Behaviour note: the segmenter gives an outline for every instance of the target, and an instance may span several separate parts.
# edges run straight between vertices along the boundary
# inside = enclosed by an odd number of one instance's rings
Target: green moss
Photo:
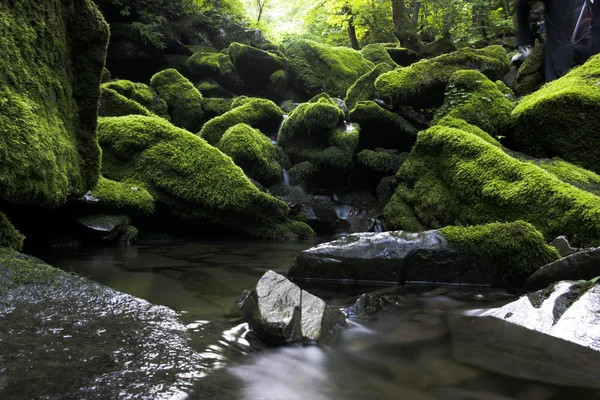
[[[193,132],[197,131],[201,128],[203,121],[203,113],[202,108],[203,98],[201,94],[193,85],[193,84],[174,69],[167,69],[156,74],[152,77],[150,82],[151,86],[166,103],[168,107],[168,111],[172,121],[175,125]]]
[[[129,99],[126,97],[111,89],[106,87],[101,87],[101,94],[98,112],[99,116],[114,116],[137,115],[149,116],[153,115],[150,111],[137,102]]]
[[[518,96],[523,96],[532,93],[539,89],[545,82],[545,44],[538,44],[533,49],[529,56],[521,66],[518,71],[516,79],[516,85],[515,90]]]
[[[212,52],[196,52],[185,62],[190,75],[195,81],[208,78],[213,78],[227,90],[236,92],[242,89],[244,85],[237,72],[235,67],[228,54]]]
[[[232,99],[226,98],[205,98],[202,105],[205,116],[207,120],[223,115],[231,109]]]
[[[232,93],[223,88],[220,84],[213,79],[208,78],[200,81],[194,86],[204,95],[204,102],[210,98],[231,98],[235,96]]]
[[[560,258],[556,249],[546,244],[544,237],[533,225],[522,221],[507,223],[492,223],[484,225],[464,227],[460,226],[449,226],[441,229],[440,232],[452,246],[456,247],[461,252],[473,255],[483,263],[500,264],[504,265],[503,277],[505,281],[522,282],[538,269],[547,264]]]
[[[286,70],[281,69],[276,71],[270,76],[270,80],[273,85],[277,85],[282,83],[280,82],[287,82],[287,75],[285,71]]]
[[[232,158],[236,165],[240,166],[248,176],[267,186],[276,183],[280,180],[283,171],[277,161],[278,155],[276,150],[270,139],[259,131],[246,124],[237,124],[227,130],[217,144],[216,147]]]
[[[96,183],[99,173],[100,152],[95,132],[100,83],[108,38],[108,27],[93,3],[89,0],[77,1],[67,13],[61,0],[41,2],[23,0],[16,2],[1,2],[0,8],[0,126],[0,199],[22,202],[38,202],[48,205],[59,205],[69,196],[83,194]]]
[[[275,134],[283,118],[283,114],[277,105],[271,101],[266,99],[252,98],[247,98],[242,105],[238,105],[239,101],[236,99],[232,105],[232,109],[226,113],[207,122],[198,134],[210,144],[216,144],[228,129],[238,124],[243,123],[247,124],[255,128],[268,135]]]
[[[304,161],[293,166],[288,172],[290,180],[290,185],[296,185],[305,184],[311,180],[317,173],[317,169],[312,163],[308,161]]]
[[[502,81],[501,80],[497,80],[493,83],[495,83],[499,91],[504,94],[504,95],[510,99],[514,99],[515,95],[513,91]]]
[[[447,86],[443,105],[437,111],[433,123],[444,117],[449,117],[463,120],[470,124],[474,125],[493,135],[499,135],[505,133],[511,123],[511,112],[515,106],[514,102],[510,100],[498,89],[497,85],[488,79],[478,71],[469,70],[455,72],[450,79]]]
[[[371,71],[362,76],[348,89],[345,100],[347,105],[350,110],[354,108],[358,102],[366,100],[371,100],[377,97],[377,91],[375,88],[375,82],[380,75],[393,70],[387,63],[382,63],[373,68]]]
[[[229,47],[229,55],[240,77],[244,82],[247,89],[251,91],[255,91],[263,88],[271,82],[271,75],[276,72],[283,69],[283,62],[282,58],[274,54],[242,44],[234,42]]]
[[[166,102],[159,97],[154,90],[147,85],[140,83],[136,83],[126,80],[116,80],[102,85],[102,88],[112,89],[123,96],[138,103],[154,114],[164,118],[170,120],[168,109]]]
[[[100,176],[98,184],[91,191],[91,195],[98,200],[99,205],[107,208],[119,210],[119,212],[131,212],[142,215],[148,215],[154,212],[154,199],[148,191],[139,185],[137,185],[113,181]]]
[[[562,78],[547,84],[538,91],[522,99],[512,113],[514,124],[514,140],[523,152],[536,157],[557,157],[596,172],[600,172],[600,92],[600,56],[593,57],[581,67],[574,69]]]
[[[231,105],[231,109],[236,108],[250,102],[254,99],[257,99],[254,97],[247,97],[249,96],[241,95],[243,96],[238,96],[233,99]]]
[[[99,122],[99,137],[103,150],[103,173],[107,178],[119,181],[139,182],[168,210],[175,216],[187,221],[209,221],[255,237],[272,238],[271,234],[279,229],[286,229],[292,236],[283,236],[280,238],[292,238],[297,226],[293,230],[287,217],[289,209],[285,203],[259,191],[248,179],[240,167],[235,165],[231,158],[208,144],[203,139],[184,130],[175,127],[164,120],[156,117],[127,116],[101,118]]]
[[[357,162],[361,165],[381,174],[393,174],[397,172],[402,163],[402,158],[397,155],[395,156],[389,152],[384,151],[380,149],[376,151],[366,149],[357,154]]]
[[[397,175],[400,186],[383,213],[392,228],[403,229],[403,216],[394,209],[393,202],[404,202],[414,207],[416,216],[429,228],[438,228],[450,225],[474,225],[492,222],[524,220],[532,224],[549,240],[561,235],[566,235],[578,246],[600,245],[600,198],[563,182],[553,175],[534,165],[512,158],[501,149],[466,131],[442,126],[435,126],[419,133],[417,143]]]
[[[0,248],[0,291],[5,291],[19,286],[31,284],[51,284],[61,277],[66,273],[49,265],[36,258],[19,253],[13,249]]]
[[[423,222],[418,217],[413,206],[403,199],[409,196],[405,192],[409,191],[405,187],[401,186],[395,189],[395,191],[386,205],[384,209],[384,213],[386,224],[386,229],[397,230],[404,230],[410,232],[421,232],[427,229]],[[383,187],[377,189],[384,189]]]
[[[385,47],[388,53],[394,62],[399,66],[408,66],[416,62],[419,57],[419,54],[412,50],[404,48],[397,46],[392,47]]]
[[[350,120],[360,125],[361,129],[359,148],[364,149],[373,149],[379,147],[404,151],[410,151],[416,140],[417,130],[410,124],[400,116],[381,107],[372,101],[365,101],[357,104],[350,114]]]
[[[326,92],[334,97],[343,97],[349,88],[358,78],[371,70],[375,66],[371,62],[363,58],[360,52],[346,47],[334,47],[308,40],[301,39],[292,42],[285,48],[284,53],[288,60],[295,84],[298,89],[310,97],[322,92]]]
[[[4,214],[0,211],[0,248],[11,248],[15,250],[22,250],[23,244],[25,238],[12,224]]]
[[[501,147],[500,143],[486,132],[480,128],[474,125],[469,124],[469,123],[462,119],[451,117],[453,116],[446,116],[436,121],[434,125],[438,125],[445,126],[450,128],[454,128],[468,132],[477,136],[491,144],[498,147]]]
[[[376,80],[375,85],[383,97],[390,99],[395,106],[411,106],[417,108],[431,108],[441,103],[446,85],[454,73],[460,70],[478,70],[490,79],[497,80],[504,76],[509,71],[509,60],[501,46],[491,46],[484,49],[477,50],[466,48],[449,54],[445,54],[431,59],[422,60],[408,67],[402,68],[383,74]]]
[[[564,161],[557,159],[537,159],[529,161],[557,177],[559,179],[576,187],[594,194],[600,196],[600,176],[593,172]]]
[[[377,186],[376,191],[377,203],[378,207],[384,208],[388,204],[394,193],[397,187],[397,183],[395,175],[383,177]],[[416,231],[422,231],[421,227]]]
[[[363,57],[371,62],[376,65],[382,63],[387,64],[390,68],[390,70],[394,68],[396,64],[389,54],[386,48],[383,44],[379,43],[369,44],[363,47],[360,51]]]

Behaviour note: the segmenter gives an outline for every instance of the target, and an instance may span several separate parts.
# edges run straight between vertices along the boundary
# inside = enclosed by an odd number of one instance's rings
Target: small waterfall
[[[277,145],[278,141],[278,137],[284,124],[288,117],[288,114],[283,114],[283,118],[281,123],[274,138],[271,138],[272,143],[275,145]]]
[[[373,232],[379,233],[383,232],[383,226],[382,222],[378,219],[375,219],[374,223],[373,228],[372,227]]]
[[[345,131],[347,132],[351,132],[356,129],[353,123],[346,121],[344,121],[345,125]]]
[[[291,185],[290,184],[290,179],[288,171],[285,169],[283,169],[282,178],[282,183],[287,186]]]
[[[347,219],[350,215],[350,214],[354,209],[354,207],[347,205],[339,204],[341,205],[336,205],[335,204],[334,209],[338,218],[341,219]]]

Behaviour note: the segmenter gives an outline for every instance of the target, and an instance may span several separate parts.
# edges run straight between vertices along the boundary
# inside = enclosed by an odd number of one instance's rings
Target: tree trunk
[[[263,9],[264,8],[259,6],[258,14],[257,19],[257,24],[260,23],[261,18],[263,10]]]
[[[412,22],[412,28],[417,29],[419,20],[419,14],[421,6],[421,2],[415,2],[414,5],[413,9]]]
[[[404,0],[391,0],[392,8],[392,15],[394,27],[394,34],[399,39],[402,46],[418,52],[422,49],[422,44],[419,40],[416,34],[416,29],[413,25],[406,11]]]
[[[349,40],[350,47],[356,50],[360,50],[360,48],[358,40],[356,36],[356,32],[354,24],[354,16],[351,16],[348,22],[348,27],[347,31]]]

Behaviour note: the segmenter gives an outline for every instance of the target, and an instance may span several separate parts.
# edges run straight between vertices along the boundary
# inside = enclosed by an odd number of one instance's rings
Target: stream
[[[498,375],[457,361],[460,356],[452,343],[461,332],[452,332],[445,318],[471,310],[501,305],[515,298],[506,292],[482,288],[446,288],[417,286],[400,289],[397,304],[369,318],[352,318],[340,332],[339,340],[331,346],[292,346],[276,349],[265,349],[247,333],[247,327],[235,311],[235,303],[244,289],[252,289],[265,271],[271,269],[284,275],[299,252],[317,244],[318,240],[289,242],[189,239],[143,240],[131,247],[61,248],[37,252],[36,256],[66,271],[79,273],[109,287],[173,309],[179,313],[179,319],[187,328],[192,349],[200,356],[194,371],[189,371],[193,384],[180,386],[178,391],[168,390],[158,391],[153,399],[252,399],[256,400],[395,399],[464,399],[501,400],[600,399],[600,393],[587,389],[561,387]],[[304,284],[303,288],[322,298],[333,308],[351,306],[361,294],[378,288],[332,285],[325,287]],[[483,346],[478,357],[504,357]]]

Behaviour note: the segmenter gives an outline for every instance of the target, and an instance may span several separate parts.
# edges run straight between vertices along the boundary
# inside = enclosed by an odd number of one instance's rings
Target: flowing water
[[[188,330],[191,346],[200,356],[196,370],[189,373],[199,378],[187,395],[178,394],[177,399],[253,399],[257,400],[394,399],[474,399],[503,400],[600,399],[598,393],[592,390],[562,388],[492,373],[461,362],[461,349],[454,344],[463,337],[447,323],[447,318],[465,311],[505,303],[512,298],[505,293],[482,288],[436,288],[420,286],[399,290],[394,306],[370,318],[352,318],[340,331],[339,341],[329,347],[293,346],[277,349],[262,349],[247,331],[247,327],[234,311],[234,305],[243,290],[252,288],[268,268],[284,274],[299,251],[315,245],[318,241],[284,242],[221,241],[179,239],[144,241],[132,247],[57,249],[36,255],[53,265],[81,274],[112,288],[176,310]],[[339,286],[303,286],[309,291],[321,297],[332,307],[346,307],[354,303],[359,295],[375,288]],[[476,346],[480,359],[495,359],[505,357],[490,345]],[[549,368],[540,371],[547,379],[554,372]],[[536,353],[523,353],[524,358],[535,359]],[[578,373],[576,368],[561,373]],[[514,356],[522,351],[516,348]]]

